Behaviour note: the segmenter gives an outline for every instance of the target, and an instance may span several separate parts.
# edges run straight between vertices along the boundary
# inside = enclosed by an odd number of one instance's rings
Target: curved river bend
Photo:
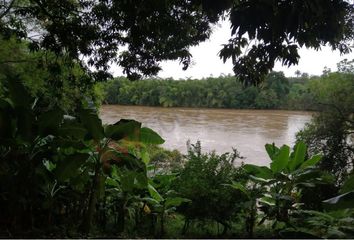
[[[134,119],[143,123],[143,125],[151,128],[160,134],[166,141],[162,146],[169,149],[177,149],[184,153],[186,152],[186,142],[189,138],[193,144],[200,139],[203,151],[209,151],[214,150],[218,153],[230,152],[234,146],[245,158],[243,162],[261,165],[267,165],[270,161],[264,148],[265,143],[274,143],[277,145],[287,144],[292,146],[295,140],[295,133],[302,129],[306,123],[311,120],[312,113],[308,112],[296,111],[268,110],[251,110],[217,109],[179,108],[146,107],[136,106],[103,105],[100,110],[100,115],[104,123],[113,123],[122,118],[129,119]]]

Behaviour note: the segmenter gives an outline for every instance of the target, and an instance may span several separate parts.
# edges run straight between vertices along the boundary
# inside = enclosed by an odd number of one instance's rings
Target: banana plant
[[[89,232],[98,198],[100,198],[99,193],[104,193],[105,181],[106,177],[105,175],[110,173],[112,165],[122,166],[141,177],[147,179],[146,170],[146,165],[148,158],[135,149],[144,149],[144,144],[162,144],[164,141],[158,134],[149,128],[141,127],[141,123],[133,120],[122,119],[114,124],[103,126],[101,121],[95,111],[91,109],[81,109],[78,114],[80,123],[88,133],[84,136],[90,140],[88,143],[94,151],[90,152],[90,156],[93,160],[94,169],[90,196],[88,203],[87,214],[83,224],[85,231]],[[135,178],[128,178],[133,182]]]
[[[343,184],[339,191],[340,195],[323,201],[325,212],[300,210],[296,211],[293,217],[292,226],[280,232],[281,236],[285,238],[290,236],[300,238],[304,237],[309,238],[350,238],[354,238],[354,175],[351,175]]]
[[[244,183],[236,182],[233,181],[232,184],[224,184],[230,187],[243,193],[245,199],[244,201],[240,201],[241,203],[242,211],[244,215],[245,219],[245,227],[246,231],[248,234],[248,238],[253,238],[254,229],[257,219],[257,199],[263,196],[264,193],[266,189],[263,185],[258,183],[259,182],[253,182],[248,180]]]
[[[163,236],[165,231],[164,228],[165,220],[165,216],[169,215],[175,211],[177,207],[184,203],[190,202],[191,200],[185,198],[179,197],[177,193],[173,190],[169,190],[172,182],[175,178],[175,175],[171,174],[172,175],[158,175],[154,177],[155,182],[151,180],[148,185],[148,190],[151,197],[145,197],[146,204],[143,209],[150,214],[156,214],[159,219],[160,223],[160,230],[159,237]],[[161,189],[161,194],[156,190],[155,186]],[[158,184],[155,184],[157,180]]]
[[[40,100],[32,98],[21,81],[13,75],[9,80],[4,82],[7,97],[0,99],[0,155],[3,160],[0,164],[0,169],[9,169],[8,173],[0,171],[0,179],[6,184],[2,185],[5,194],[11,195],[15,202],[21,201],[27,204],[17,211],[33,211],[30,209],[38,209],[38,202],[44,202],[49,199],[52,205],[59,192],[55,190],[56,194],[48,195],[45,187],[50,183],[57,182],[57,186],[68,186],[75,191],[86,195],[86,199],[81,207],[84,211],[82,227],[85,232],[89,232],[95,214],[95,210],[98,200],[105,194],[105,181],[114,165],[139,173],[138,175],[145,179],[147,189],[146,163],[148,163],[148,157],[144,148],[144,144],[160,144],[165,142],[157,133],[150,129],[142,126],[139,122],[132,120],[121,120],[113,124],[104,126],[95,110],[87,108],[78,110],[75,116],[66,115],[57,105],[47,109],[40,108]],[[15,180],[22,189],[12,190],[12,184]],[[46,196],[43,201],[39,201],[35,196]],[[29,213],[30,223],[36,214]],[[13,211],[5,211],[10,217]],[[31,179],[36,181],[27,181]]]
[[[274,221],[273,228],[279,227],[283,227],[285,223],[289,223],[289,215],[290,211],[301,207],[300,199],[301,195],[301,189],[315,186],[317,184],[333,183],[334,179],[333,176],[314,167],[321,159],[321,155],[315,155],[307,159],[307,147],[303,142],[299,142],[294,146],[294,150],[290,153],[290,146],[284,145],[279,148],[272,144],[266,144],[265,148],[271,160],[270,167],[247,164],[243,166],[253,182],[258,183],[266,187],[267,191],[258,201],[261,210],[265,215],[260,222],[261,225],[266,219]]]

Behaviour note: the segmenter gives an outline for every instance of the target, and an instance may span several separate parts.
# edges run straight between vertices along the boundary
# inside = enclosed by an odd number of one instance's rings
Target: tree
[[[321,79],[322,80],[312,81],[311,91],[314,96],[314,100],[320,112],[313,119],[297,136],[298,140],[305,140],[309,147],[309,153],[316,153],[321,152],[324,157],[319,166],[329,171],[336,175],[339,184],[341,183],[353,169],[354,149],[352,138],[353,134],[354,124],[353,114],[354,110],[354,94],[353,74],[343,73],[331,73]]]
[[[26,42],[19,42],[12,38],[5,40],[0,35],[0,87],[3,91],[3,86],[8,76],[7,72],[11,72],[23,80],[24,85],[28,88],[32,96],[38,98],[37,105],[41,105],[45,109],[51,109],[54,107],[59,106],[64,110],[68,112],[74,112],[77,105],[84,105],[89,101],[93,101],[98,105],[102,100],[98,95],[99,90],[97,86],[94,86],[92,80],[80,66],[79,64],[73,62],[65,56],[59,57],[48,51],[29,52],[27,46]],[[3,93],[0,91],[0,97],[8,97]]]
[[[274,65],[275,61],[278,60],[284,65],[290,66],[298,63],[299,57],[298,52],[298,48],[304,46],[310,48],[318,49],[323,45],[328,44],[334,49],[338,49],[343,53],[349,52],[350,48],[348,44],[353,37],[353,23],[352,16],[354,6],[347,1],[314,0],[292,1],[283,1],[279,0],[275,1],[249,1],[243,0],[233,4],[230,10],[230,21],[232,25],[232,37],[220,52],[220,56],[225,61],[231,57],[234,64],[234,72],[239,76],[247,83],[259,83]],[[247,51],[243,51],[246,47]]]
[[[189,47],[194,46],[207,39],[211,32],[211,26],[221,18],[228,17],[232,25],[231,33],[232,37],[219,53],[223,60],[232,59],[236,75],[247,84],[258,84],[273,67],[276,60],[280,60],[284,65],[291,66],[299,61],[298,48],[303,46],[318,49],[322,46],[328,44],[334,49],[339,49],[343,54],[350,51],[349,44],[353,37],[353,4],[343,0],[319,0],[285,1],[279,0],[243,1],[181,0],[176,1],[158,0],[99,1],[89,0],[34,0],[30,1],[20,0],[5,0],[1,6],[0,17],[0,31],[3,36],[14,36],[30,41],[30,50],[47,49],[59,54],[65,53],[83,65],[85,61],[80,61],[82,56],[87,57],[89,65],[96,67],[98,71],[93,76],[97,78],[107,77],[108,66],[111,61],[118,62],[130,79],[136,79],[144,75],[155,75],[160,69],[159,62],[168,59],[181,61],[184,70],[189,66],[191,57]],[[119,52],[124,45],[128,49]]]
[[[296,70],[295,73],[295,74],[298,79],[301,75],[301,71],[300,70]]]

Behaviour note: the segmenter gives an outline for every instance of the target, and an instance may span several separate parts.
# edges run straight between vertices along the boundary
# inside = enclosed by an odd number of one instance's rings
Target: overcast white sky
[[[178,61],[166,61],[161,64],[163,70],[157,75],[162,78],[173,77],[174,79],[187,78],[200,78],[212,76],[218,76],[222,74],[233,74],[231,61],[229,61],[224,64],[218,56],[218,53],[222,47],[222,44],[226,44],[231,34],[229,22],[224,21],[215,28],[211,38],[195,47],[191,48],[191,53],[193,57],[193,64],[184,72]],[[328,47],[324,47],[319,51],[302,48],[299,52],[301,58],[298,65],[289,68],[281,66],[278,62],[273,70],[278,71],[283,71],[286,76],[294,76],[295,71],[298,70],[305,72],[311,75],[320,75],[324,67],[328,67],[336,71],[336,64],[344,58],[350,59],[354,59],[354,52],[346,55],[340,55],[339,51],[333,51]],[[121,69],[116,66],[112,67],[113,76],[123,75]]]

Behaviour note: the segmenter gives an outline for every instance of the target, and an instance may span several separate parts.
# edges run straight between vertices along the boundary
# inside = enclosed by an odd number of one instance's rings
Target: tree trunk
[[[95,174],[94,177],[90,193],[90,197],[87,210],[83,222],[82,226],[83,232],[87,234],[90,232],[92,223],[94,218],[97,201],[97,189],[99,185],[100,178],[100,174],[99,172],[100,168],[100,164],[96,164]]]

